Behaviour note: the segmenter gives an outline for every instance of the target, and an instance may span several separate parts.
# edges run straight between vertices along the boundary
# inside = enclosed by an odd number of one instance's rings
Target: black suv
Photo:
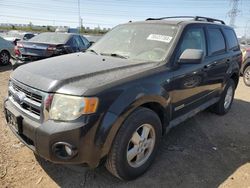
[[[155,157],[162,137],[169,129],[209,107],[214,112],[220,115],[226,114],[231,106],[239,79],[240,67],[242,55],[233,29],[225,25],[223,21],[204,17],[192,17],[174,19],[167,17],[156,19],[148,19],[144,21],[124,24],[116,27],[85,52],[66,55],[50,58],[22,66],[12,72],[9,84],[9,95],[5,102],[5,114],[9,126],[16,136],[37,154],[48,160],[56,163],[87,164],[92,168],[97,167],[100,162],[104,160],[108,170],[118,178],[128,180],[135,178],[144,173],[152,163]]]

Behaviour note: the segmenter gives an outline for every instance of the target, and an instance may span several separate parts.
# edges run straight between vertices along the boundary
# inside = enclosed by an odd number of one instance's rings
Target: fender
[[[119,129],[124,121],[135,109],[144,104],[153,102],[159,104],[166,112],[166,116],[170,116],[170,110],[169,105],[170,99],[169,95],[166,90],[161,87],[154,84],[144,84],[140,85],[137,85],[125,90],[115,101],[110,107],[106,114],[105,114],[99,127],[97,130],[95,138],[95,143],[98,147],[102,148],[102,157],[106,155],[109,151],[112,145],[112,143]],[[163,117],[169,121],[170,117]]]
[[[235,62],[231,63],[226,72],[226,75],[223,82],[222,89],[220,93],[222,93],[224,90],[226,86],[227,81],[231,78],[236,74],[238,78],[240,76],[240,65],[237,61],[233,61]],[[236,85],[237,87],[238,81],[239,79],[238,79]]]

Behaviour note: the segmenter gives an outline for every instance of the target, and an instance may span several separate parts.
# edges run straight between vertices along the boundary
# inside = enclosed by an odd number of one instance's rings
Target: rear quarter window
[[[229,50],[236,49],[236,50],[239,49],[239,44],[236,36],[234,31],[231,29],[224,29],[224,33],[227,41],[228,42],[228,46]]]
[[[224,38],[222,33],[220,29],[214,28],[209,28],[208,31],[208,36],[210,43],[210,51],[211,55],[219,54],[225,52],[226,50],[226,46]]]

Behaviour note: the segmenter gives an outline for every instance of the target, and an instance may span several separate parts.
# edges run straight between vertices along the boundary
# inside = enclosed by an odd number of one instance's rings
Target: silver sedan
[[[14,53],[14,45],[10,42],[6,40],[1,37],[0,38],[0,65],[5,65],[9,64],[10,60],[10,58],[15,56]]]

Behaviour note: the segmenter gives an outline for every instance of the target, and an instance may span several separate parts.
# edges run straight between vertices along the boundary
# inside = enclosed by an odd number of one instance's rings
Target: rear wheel
[[[0,54],[0,65],[5,65],[9,64],[10,58],[10,56],[8,52],[6,51],[2,51]]]
[[[245,70],[243,74],[243,78],[245,85],[250,86],[250,66],[248,66]]]
[[[230,109],[234,98],[235,90],[235,82],[231,79],[230,78],[226,85],[224,90],[219,101],[213,106],[212,105],[211,111],[219,115],[223,115],[227,113]]]
[[[106,163],[106,168],[115,176],[121,179],[128,180],[134,179],[142,174],[149,168],[152,163],[158,149],[159,144],[161,139],[162,131],[161,122],[159,118],[156,113],[149,109],[145,108],[139,108],[128,117],[123,124],[117,134],[115,139],[111,150],[108,156]]]

